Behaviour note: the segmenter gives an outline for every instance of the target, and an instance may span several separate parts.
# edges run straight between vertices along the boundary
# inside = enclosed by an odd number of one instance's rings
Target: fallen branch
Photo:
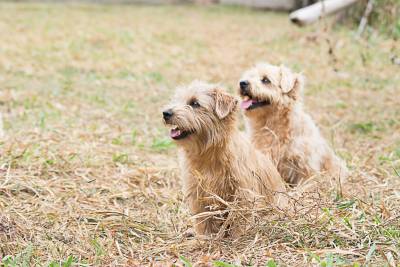
[[[369,16],[373,9],[374,0],[369,0],[367,4],[367,6],[364,13],[359,25],[356,36],[360,37],[364,31],[366,26],[367,25]]]

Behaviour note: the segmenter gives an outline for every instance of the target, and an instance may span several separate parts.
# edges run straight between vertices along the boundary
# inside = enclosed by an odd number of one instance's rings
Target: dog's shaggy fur
[[[246,122],[252,141],[258,149],[271,156],[283,179],[290,184],[297,184],[315,174],[324,173],[342,180],[346,177],[347,169],[341,160],[337,157],[324,139],[310,116],[303,110],[302,95],[304,80],[302,75],[295,73],[283,66],[275,66],[268,64],[260,64],[243,73],[240,83],[240,93],[243,100],[241,105],[246,118]]]
[[[218,86],[194,80],[189,86],[178,88],[174,97],[167,110],[163,112],[165,123],[172,127],[171,136],[177,143],[180,148],[180,165],[182,173],[185,198],[191,211],[195,215],[215,211],[221,211],[227,208],[226,203],[230,202],[241,203],[238,205],[254,205],[256,199],[273,205],[277,205],[281,207],[285,205],[285,185],[276,168],[269,159],[251,145],[250,140],[238,130],[237,122],[238,112],[238,101],[235,97],[228,94]],[[219,232],[226,216],[202,218],[198,215],[194,226],[197,233],[203,235],[215,234]],[[231,224],[230,229],[236,229]]]

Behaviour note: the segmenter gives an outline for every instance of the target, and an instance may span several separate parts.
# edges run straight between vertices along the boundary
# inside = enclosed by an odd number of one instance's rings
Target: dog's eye
[[[200,104],[197,102],[199,101],[193,100],[192,101],[191,100],[189,104],[192,108],[196,108],[200,107]]]
[[[271,82],[267,77],[263,77],[261,80],[262,83],[265,84],[270,84]]]

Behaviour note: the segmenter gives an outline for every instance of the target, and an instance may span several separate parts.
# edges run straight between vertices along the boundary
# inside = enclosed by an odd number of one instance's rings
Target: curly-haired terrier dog
[[[301,74],[294,73],[289,69],[283,66],[276,66],[264,63],[257,65],[244,73],[239,83],[239,91],[243,100],[241,106],[244,111],[246,122],[252,141],[258,149],[271,156],[283,179],[290,184],[297,184],[315,174],[320,173],[326,173],[342,180],[346,177],[347,169],[343,162],[336,156],[323,137],[311,117],[303,110],[302,95],[304,79]]]
[[[285,184],[271,160],[253,147],[249,139],[238,130],[237,122],[238,114],[238,100],[233,96],[227,93],[217,85],[208,84],[200,81],[194,81],[190,85],[178,88],[172,100],[167,109],[163,111],[164,122],[172,128],[170,134],[171,138],[176,141],[180,149],[180,163],[183,179],[183,189],[188,206],[194,215],[217,213],[227,208],[226,203],[241,203],[238,205],[254,205],[261,198],[263,203],[267,203],[281,207],[285,205],[285,195],[277,192],[285,192]],[[196,215],[195,229],[198,234],[205,235],[218,233],[226,217],[226,213],[223,217],[213,216],[205,218]],[[234,229],[234,226],[230,225],[230,229]]]

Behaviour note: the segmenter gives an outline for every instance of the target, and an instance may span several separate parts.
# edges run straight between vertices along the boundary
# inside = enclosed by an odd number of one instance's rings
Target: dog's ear
[[[217,89],[213,92],[213,96],[215,99],[215,111],[217,115],[220,119],[222,119],[229,115],[237,107],[238,101],[235,97],[221,90]]]
[[[304,82],[304,78],[301,74],[293,73],[291,70],[284,66],[280,66],[280,74],[281,78],[280,81],[280,86],[282,90],[283,93],[292,95],[294,96],[299,94],[302,90]]]

